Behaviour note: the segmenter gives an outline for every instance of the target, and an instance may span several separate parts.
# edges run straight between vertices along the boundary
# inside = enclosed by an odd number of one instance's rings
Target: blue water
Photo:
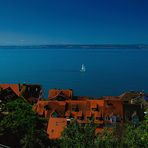
[[[119,95],[124,92],[128,90],[144,90],[148,93],[148,51],[130,49],[128,50],[121,49],[117,50],[111,49],[63,49],[0,49],[0,83],[40,83],[43,87],[45,96],[47,96],[48,89],[55,88],[61,88],[65,89],[70,88],[74,90],[74,95],[90,96],[94,96],[115,95]],[[84,73],[80,73],[81,64],[84,63],[87,71]]]

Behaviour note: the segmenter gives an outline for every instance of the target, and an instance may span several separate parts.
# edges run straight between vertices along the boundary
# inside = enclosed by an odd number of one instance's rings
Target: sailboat
[[[86,69],[83,63],[80,70],[80,72],[86,72]]]

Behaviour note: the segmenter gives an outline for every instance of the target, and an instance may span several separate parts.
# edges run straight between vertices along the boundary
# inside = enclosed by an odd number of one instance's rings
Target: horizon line
[[[81,43],[83,44],[79,43],[63,43],[57,44],[59,43],[55,44],[0,44],[0,46],[113,46],[111,45],[116,46],[129,46],[127,45],[135,46],[139,46],[141,45],[144,46],[142,45],[146,46],[144,45],[148,46],[148,43],[98,43],[100,44],[96,43],[91,43],[87,44]]]
[[[138,50],[143,49],[148,49],[148,44],[37,44],[39,45],[35,44],[36,45],[29,44],[31,45],[0,45],[0,49],[26,49],[24,48],[29,49],[37,49],[35,48],[40,49],[68,49],[66,50],[71,49],[134,49]]]

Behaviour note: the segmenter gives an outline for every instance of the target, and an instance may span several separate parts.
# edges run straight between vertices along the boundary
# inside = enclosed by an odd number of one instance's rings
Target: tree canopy
[[[145,120],[140,123],[138,127],[133,127],[135,126],[131,123],[130,123],[123,125],[117,124],[115,125],[111,128],[104,128],[103,130],[100,134],[96,135],[95,132],[95,125],[92,125],[92,123],[85,124],[83,127],[74,120],[71,124],[67,126],[62,134],[62,137],[59,142],[60,143],[60,147],[65,148],[76,148],[74,147],[83,148],[88,148],[92,147],[97,148],[126,148],[124,147],[131,148],[140,148],[138,147],[147,148],[148,146],[148,115],[146,115],[145,118]]]
[[[67,126],[62,134],[62,138],[60,140],[60,147],[65,148],[76,148],[74,147],[81,148],[89,148],[94,146],[94,141],[95,137],[94,139],[95,133],[95,125],[94,127],[93,123],[89,123],[84,125],[80,125],[74,120],[75,121],[71,121],[73,122]]]
[[[34,147],[45,147],[48,142],[48,138],[44,129],[45,119],[42,118],[36,115],[32,110],[32,106],[23,100],[23,99],[20,98],[13,101],[8,102],[5,106],[5,107],[4,111],[8,113],[7,114],[1,117],[0,124],[0,143],[3,144],[13,147],[33,148]]]

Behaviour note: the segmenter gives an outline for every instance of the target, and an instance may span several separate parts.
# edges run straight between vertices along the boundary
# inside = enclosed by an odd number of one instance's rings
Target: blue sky
[[[28,44],[62,44],[66,43],[73,44],[133,44],[141,43],[148,44],[148,0],[0,0],[0,45],[21,44],[21,45]]]

